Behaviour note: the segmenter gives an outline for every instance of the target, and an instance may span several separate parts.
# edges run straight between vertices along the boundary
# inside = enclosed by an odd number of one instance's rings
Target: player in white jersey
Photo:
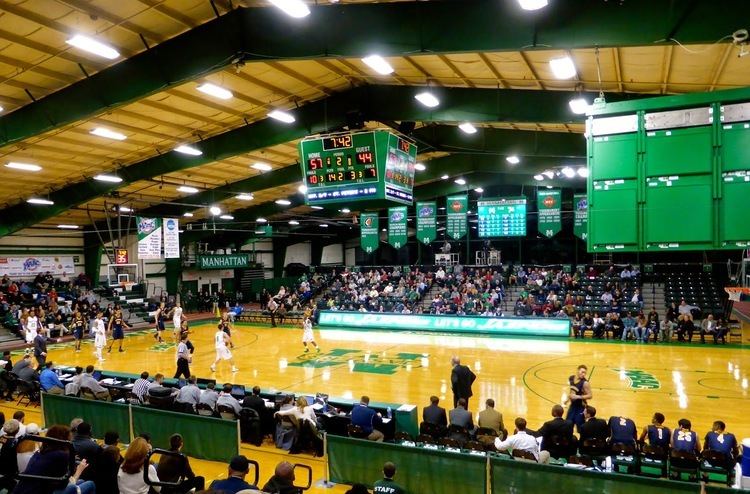
[[[309,317],[306,317],[303,322],[303,337],[302,341],[305,348],[305,353],[310,352],[306,344],[310,343],[314,346],[317,352],[320,352],[320,349],[314,339],[313,328],[312,322]]]
[[[222,360],[228,360],[232,367],[232,372],[237,372],[238,370],[235,365],[233,359],[229,346],[231,343],[231,338],[223,330],[223,325],[219,324],[216,332],[214,336],[216,355],[216,359],[210,367],[211,372],[216,372],[216,364]]]
[[[39,321],[36,313],[32,310],[26,319],[25,330],[25,339],[27,344],[31,344],[38,333],[39,327]]]
[[[97,311],[96,317],[93,322],[92,330],[95,338],[94,344],[95,346],[95,354],[99,361],[103,361],[102,352],[103,349],[106,345],[106,329],[104,321],[102,318],[102,313]]]
[[[173,331],[175,340],[179,341],[180,335],[180,331],[182,320],[183,310],[179,301],[172,310],[171,313],[173,321],[173,327],[174,325]]]

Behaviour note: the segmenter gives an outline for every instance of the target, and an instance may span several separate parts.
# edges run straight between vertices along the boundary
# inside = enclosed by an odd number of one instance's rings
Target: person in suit
[[[446,410],[438,405],[440,399],[436,396],[430,396],[430,405],[423,409],[423,421],[440,426],[447,427],[447,419]]]
[[[249,408],[255,410],[260,417],[264,413],[266,408],[264,399],[260,395],[261,391],[260,387],[256,385],[252,389],[252,394],[246,395],[242,402],[242,408]]]
[[[45,335],[45,331],[42,330],[38,332],[33,341],[34,345],[33,353],[38,365],[36,370],[42,371],[45,367],[46,360],[47,354],[47,339]]]
[[[494,399],[490,398],[486,400],[486,408],[478,413],[478,426],[493,429],[499,436],[503,436],[504,426],[502,414],[495,409],[495,403]]]
[[[472,414],[466,409],[467,405],[465,398],[460,398],[458,401],[457,407],[449,412],[450,424],[462,427],[468,431],[472,431],[474,427],[472,416]]]
[[[473,396],[472,389],[472,385],[476,378],[476,376],[469,367],[461,364],[459,356],[453,356],[451,361],[452,365],[451,380],[452,389],[454,396],[454,408],[457,407],[460,399],[465,399],[465,410],[468,410],[469,399]]]
[[[549,451],[550,456],[557,458],[566,458],[575,452],[577,448],[576,440],[573,434],[573,423],[562,418],[564,411],[562,405],[557,404],[553,406],[551,411],[553,419],[544,423],[542,427],[537,432],[536,437],[542,437],[541,451]],[[554,441],[556,439],[568,442],[568,448],[559,448],[555,446]]]
[[[596,410],[593,406],[587,405],[584,410],[584,415],[585,421],[580,428],[580,441],[582,442],[586,440],[597,439],[607,440],[610,434],[610,430],[606,421],[596,417]]]
[[[367,440],[381,442],[385,439],[383,433],[377,428],[382,426],[382,416],[373,409],[369,407],[370,400],[368,396],[362,396],[360,403],[352,409],[351,416],[351,424],[360,426],[367,435]]]

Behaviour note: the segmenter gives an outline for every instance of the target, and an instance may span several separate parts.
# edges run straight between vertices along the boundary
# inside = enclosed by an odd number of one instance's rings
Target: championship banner
[[[407,244],[407,206],[402,206],[400,207],[393,207],[388,209],[388,216],[389,220],[388,225],[388,241],[394,248],[399,249]]]
[[[160,259],[162,247],[162,220],[159,218],[149,218],[137,217],[138,255],[138,259]]]
[[[164,257],[168,259],[171,258],[180,258],[179,231],[179,220],[171,218],[167,218],[163,220],[164,222]]]
[[[8,276],[12,278],[30,278],[47,272],[56,277],[65,273],[72,278],[75,274],[74,256],[26,256],[20,257],[14,256],[12,257],[0,257],[0,276]]]
[[[361,248],[367,253],[371,253],[378,249],[379,243],[379,223],[378,212],[373,213],[362,213],[360,216],[361,240]]]
[[[557,234],[561,229],[561,189],[550,189],[548,190],[541,190],[537,192],[538,222],[538,231],[549,238]]]
[[[588,203],[586,194],[575,194],[573,203],[574,217],[574,234],[583,240],[587,240],[588,209]]]
[[[446,226],[447,236],[452,239],[459,239],[465,236],[467,232],[467,222],[468,200],[468,195],[463,195],[447,197],[446,202],[447,217]]]
[[[436,214],[437,208],[435,202],[417,202],[416,207],[416,225],[417,239],[424,244],[427,245],[434,241],[437,235],[436,228]]]

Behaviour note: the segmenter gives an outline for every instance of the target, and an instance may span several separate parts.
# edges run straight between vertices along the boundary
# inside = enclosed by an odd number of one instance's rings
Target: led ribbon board
[[[379,199],[411,205],[417,150],[415,144],[386,130],[376,130],[367,132],[351,133],[340,133],[321,136],[313,136],[303,139],[299,145],[300,159],[304,183],[307,187],[306,203],[312,205]]]

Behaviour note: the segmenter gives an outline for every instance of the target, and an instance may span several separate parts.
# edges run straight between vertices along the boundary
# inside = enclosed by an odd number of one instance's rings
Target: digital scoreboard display
[[[478,234],[480,238],[501,237],[520,237],[526,235],[526,216],[527,210],[525,197],[513,197],[509,198],[486,199],[477,201],[478,227]]]
[[[407,204],[411,204],[417,151],[415,144],[389,131],[383,130],[314,136],[303,139],[299,145],[300,156],[304,182],[307,187],[306,200],[308,204],[320,204],[379,199]]]

